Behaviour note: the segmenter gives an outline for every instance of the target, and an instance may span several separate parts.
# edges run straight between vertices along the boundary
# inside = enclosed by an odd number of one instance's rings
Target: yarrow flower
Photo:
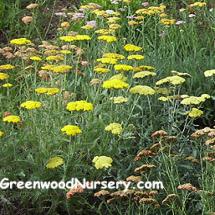
[[[99,67],[95,67],[97,68],[94,68],[94,72],[101,74],[102,73],[106,73],[110,71],[108,68]]]
[[[123,56],[123,55],[115,53],[104,53],[102,57],[105,58],[111,58],[119,60],[122,60],[126,58]]]
[[[112,100],[114,104],[117,104],[126,103],[128,100],[129,99],[122,96],[117,96],[119,97],[111,97],[110,100]]]
[[[113,161],[111,157],[103,156],[95,156],[93,160],[92,161],[94,164],[97,170],[98,169],[108,168],[112,166],[112,163]]]
[[[46,168],[51,169],[53,169],[59,166],[64,164],[64,160],[60,157],[58,156],[56,156],[50,159],[49,160],[46,165]]]
[[[103,64],[111,64],[112,65],[117,63],[117,59],[113,58],[101,58],[97,59],[97,62],[101,62]]]
[[[184,83],[185,81],[185,79],[179,76],[175,75],[176,76],[170,76],[160,80],[156,82],[157,87],[159,85],[161,85],[167,83],[171,83],[173,85],[180,85]]]
[[[129,52],[135,52],[140,51],[143,49],[141,47],[131,44],[126,44],[124,47],[125,50]]]
[[[156,73],[155,72],[145,71],[141,71],[143,72],[138,72],[133,75],[133,78],[142,78],[150,76],[156,76]]]
[[[50,71],[54,72],[55,73],[65,73],[71,70],[72,68],[72,66],[68,65],[56,65],[58,66],[54,66],[50,67]]]
[[[126,58],[129,60],[144,60],[144,56],[142,55],[130,55]]]
[[[106,41],[104,42],[110,43],[118,41],[116,40],[118,39],[114,36],[106,35],[101,35],[103,36],[99,36],[98,39],[99,40]]]
[[[10,83],[6,83],[2,85],[2,87],[6,88],[10,88],[14,85]]]
[[[196,108],[192,108],[190,112],[188,112],[189,117],[193,118],[197,118],[203,115],[203,111],[200,110]]]
[[[118,64],[114,66],[114,69],[117,71],[123,71],[121,72],[126,71],[130,71],[134,68],[132,66],[125,64]]]
[[[105,127],[105,131],[108,131],[115,135],[120,135],[122,132],[123,128],[122,128],[121,124],[117,123],[110,123],[109,125]]]
[[[209,99],[210,97],[210,95],[206,94],[202,94],[200,97],[194,96],[187,97],[182,100],[181,103],[181,104],[186,105],[197,105],[206,101],[206,99]]]
[[[78,126],[72,125],[67,125],[65,126],[61,129],[62,132],[69,136],[75,136],[83,132],[81,130]]]
[[[205,77],[210,77],[214,75],[215,75],[215,69],[211,69],[213,70],[206,70],[204,73]]]
[[[61,91],[57,88],[51,88],[39,87],[41,88],[37,88],[36,87],[35,92],[39,94],[54,95],[60,92]]]
[[[152,88],[148,86],[138,85],[134,87],[133,86],[130,90],[130,93],[134,94],[147,95],[152,95],[156,93],[156,91]]]
[[[20,107],[30,110],[37,109],[41,107],[42,105],[42,103],[41,102],[29,100],[30,101],[28,101],[21,103]]]
[[[14,123],[19,123],[21,120],[22,119],[18,116],[14,115],[11,115],[7,116],[3,118],[3,122]]]
[[[111,79],[113,80],[108,80],[103,82],[102,87],[106,89],[113,89],[111,88],[115,89],[119,89],[128,88],[129,84],[121,80],[115,79]]]
[[[32,56],[31,55],[30,60],[35,61],[42,61],[42,58],[38,56]]]
[[[16,67],[10,64],[6,64],[4,65],[0,65],[0,70],[10,70],[15,68]]]
[[[93,104],[88,102],[84,100],[79,100],[81,101],[70,102],[67,104],[66,109],[70,111],[89,111],[93,110]]]
[[[86,41],[91,40],[91,37],[87,35],[73,35],[75,36],[71,35],[67,35],[69,36],[62,36],[61,35],[60,40],[66,42],[81,41]]]
[[[4,80],[9,78],[9,75],[5,73],[0,73],[0,80]]]
[[[10,44],[16,45],[20,46],[18,45],[27,45],[33,43],[31,41],[25,38],[19,38],[17,39],[12,39],[10,42]]]

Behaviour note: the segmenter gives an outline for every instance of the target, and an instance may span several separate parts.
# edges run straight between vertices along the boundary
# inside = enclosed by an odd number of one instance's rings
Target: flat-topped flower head
[[[66,36],[62,36],[61,35],[60,40],[66,42],[81,41],[87,41],[91,40],[91,37],[88,35],[70,35]]]
[[[106,41],[104,42],[110,43],[118,41],[116,40],[118,39],[114,36],[106,35],[101,35],[103,36],[99,36],[98,39],[99,40]]]
[[[121,134],[123,129],[121,125],[122,124],[116,123],[110,123],[109,125],[105,127],[105,131],[111,132],[113,135],[120,135]]]
[[[6,116],[3,118],[3,122],[13,123],[17,123],[21,122],[21,118],[19,116],[13,115],[8,115],[10,116]]]
[[[200,110],[196,108],[192,108],[190,112],[188,112],[188,116],[192,118],[197,118],[203,115],[203,111]]]
[[[42,58],[38,56],[32,56],[31,55],[30,60],[38,62],[43,60],[42,59]]]
[[[118,60],[122,60],[126,58],[122,55],[117,53],[113,53],[109,52],[110,53],[105,53],[101,56],[104,58],[113,58]]]
[[[128,98],[121,96],[117,96],[119,97],[111,97],[110,100],[112,100],[114,104],[118,104],[125,103],[128,101]]]
[[[100,67],[96,67],[95,69],[94,67],[94,72],[99,73],[97,74],[108,73],[110,70],[108,68]]]
[[[156,76],[156,73],[155,72],[147,71],[141,71],[143,72],[138,72],[133,75],[133,78],[142,78],[152,76]]]
[[[206,77],[210,77],[215,75],[215,69],[211,69],[213,70],[206,70],[204,73],[205,78]]]
[[[156,82],[157,87],[158,86],[164,84],[169,83],[173,85],[180,85],[184,83],[185,81],[185,79],[179,76],[175,75],[176,76],[170,76],[160,80]]]
[[[98,169],[108,168],[112,166],[112,163],[113,161],[111,157],[103,156],[95,156],[93,160],[92,161],[94,164],[97,170]]]
[[[54,65],[56,66],[52,66],[50,67],[50,71],[51,71],[55,73],[64,73],[69,72],[72,68],[72,66],[68,65]]]
[[[80,100],[80,101],[69,102],[66,107],[67,110],[72,111],[92,111],[93,109],[93,104],[88,102],[84,100]]]
[[[129,60],[144,60],[144,56],[142,55],[130,55],[126,58]]]
[[[0,71],[3,70],[10,70],[15,68],[16,67],[10,64],[3,64],[5,65],[0,65]]]
[[[46,165],[46,168],[51,169],[53,169],[59,166],[64,164],[64,160],[60,157],[59,156],[55,156],[55,157],[50,158]]]
[[[36,87],[35,92],[39,94],[54,95],[60,92],[60,89],[58,88],[53,88],[39,87],[41,88],[37,88]]]
[[[130,90],[130,93],[134,94],[147,95],[152,95],[156,93],[156,91],[152,88],[148,86],[138,85],[134,87],[133,86]]]
[[[10,44],[17,45],[18,46],[31,44],[32,42],[26,38],[18,38],[16,39],[12,39],[10,42]]]
[[[114,69],[119,72],[122,72],[129,71],[133,70],[133,66],[125,64],[118,64],[114,66]]]
[[[9,83],[6,83],[1,86],[5,88],[9,88],[13,87],[13,84]]]
[[[9,75],[5,73],[0,73],[0,80],[4,80],[9,78]]]
[[[75,136],[83,132],[81,130],[78,126],[72,125],[67,125],[65,126],[61,129],[62,132],[69,136]]]
[[[117,63],[117,59],[116,58],[112,58],[108,57],[110,58],[104,57],[103,58],[99,58],[98,57],[97,62],[101,62],[103,64],[108,64],[113,65]]]
[[[143,49],[141,47],[131,44],[126,44],[124,47],[124,49],[128,52],[135,52],[140,51]]]
[[[21,103],[20,107],[24,108],[29,110],[38,109],[42,106],[42,103],[37,101],[30,100],[28,101]]]
[[[108,80],[103,82],[102,87],[105,89],[119,89],[128,88],[129,84],[122,80],[116,79],[111,79],[113,80]]]
[[[181,102],[181,104],[186,105],[199,105],[201,103],[205,102],[207,98],[208,100],[210,97],[210,95],[206,94],[202,94],[202,95],[198,97],[196,96],[189,96],[184,98]]]

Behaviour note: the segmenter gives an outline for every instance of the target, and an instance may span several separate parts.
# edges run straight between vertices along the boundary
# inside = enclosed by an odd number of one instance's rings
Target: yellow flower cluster
[[[50,159],[49,160],[46,165],[46,168],[51,169],[53,169],[59,166],[64,164],[64,160],[60,157],[56,156],[57,157],[54,157]]]
[[[103,36],[99,36],[98,39],[99,40],[106,41],[104,42],[110,43],[118,41],[116,40],[118,39],[114,36],[106,35],[101,35]]]
[[[138,85],[134,87],[133,86],[130,90],[130,93],[134,94],[147,95],[152,95],[156,93],[156,91],[152,88],[148,86]]]
[[[66,42],[81,41],[86,41],[91,40],[91,37],[88,35],[73,35],[75,36],[71,35],[67,35],[69,36],[62,36],[61,35],[60,40]]]
[[[20,46],[18,45],[27,45],[33,43],[31,41],[25,38],[18,38],[16,39],[12,39],[10,42],[10,44],[16,45]]]
[[[173,85],[180,85],[184,83],[185,81],[185,79],[179,76],[175,75],[176,76],[170,76],[160,80],[156,82],[157,87],[158,86],[163,84],[170,83]]]
[[[72,125],[67,125],[65,126],[61,129],[62,132],[69,136],[75,136],[83,132],[81,130],[78,126]]]
[[[39,94],[54,95],[60,92],[61,91],[57,88],[51,88],[39,87],[41,88],[37,88],[36,87],[35,92]]]
[[[207,3],[205,2],[195,2],[195,3],[188,5],[191,7],[203,7],[207,5]]]
[[[190,112],[188,113],[189,117],[194,118],[195,118],[199,117],[203,115],[203,111],[200,110],[196,108],[192,108]]]
[[[181,102],[181,104],[186,105],[199,105],[201,103],[205,102],[207,98],[208,100],[210,97],[211,96],[207,94],[203,94],[199,97],[195,96],[191,96],[183,99]]]
[[[129,99],[122,96],[117,96],[119,97],[111,97],[110,100],[112,100],[114,104],[117,104],[126,103],[128,100]]]
[[[142,55],[130,55],[126,58],[129,60],[144,60],[144,56]]]
[[[120,135],[122,132],[123,128],[122,128],[121,124],[117,123],[110,123],[109,125],[105,127],[105,131],[108,131],[115,135]]]
[[[9,75],[5,73],[0,73],[0,80],[4,80],[9,78]]]
[[[37,109],[41,107],[42,105],[42,103],[41,102],[29,100],[30,101],[28,101],[21,103],[20,107],[30,110]]]
[[[16,67],[10,64],[6,64],[4,65],[0,65],[0,70],[10,70],[15,68]]]
[[[112,79],[110,80],[104,81],[102,85],[103,88],[108,89],[119,89],[128,88],[129,84],[123,81],[123,80],[116,79]]]
[[[81,101],[70,102],[67,104],[66,109],[70,111],[89,111],[93,110],[93,104],[88,102],[84,100],[79,100]]]
[[[112,162],[113,162],[112,158],[105,156],[95,156],[93,160],[92,161],[95,165],[96,169],[99,169],[108,168],[112,166]]]
[[[94,72],[99,73],[106,73],[110,71],[108,68],[99,67],[95,67],[97,68],[94,68]]]
[[[7,116],[3,118],[3,122],[13,123],[17,123],[21,122],[21,118],[18,116],[14,115],[11,115]]]
[[[2,131],[0,131],[0,137],[3,137],[4,136],[4,132]]]
[[[215,75],[215,69],[211,69],[213,70],[206,70],[204,73],[205,77],[210,77],[214,75]]]
[[[116,64],[115,66],[114,64],[114,69],[117,71],[122,72],[129,71],[133,70],[133,67],[129,65],[125,64]]]
[[[160,23],[164,25],[172,25],[176,23],[176,20],[174,19],[170,19],[164,18],[160,20]]]
[[[138,72],[133,75],[133,78],[142,78],[150,76],[156,76],[156,73],[148,71],[141,71],[143,72]]]
[[[135,52],[140,51],[143,49],[141,47],[131,44],[126,44],[124,47],[124,49],[128,52]]]

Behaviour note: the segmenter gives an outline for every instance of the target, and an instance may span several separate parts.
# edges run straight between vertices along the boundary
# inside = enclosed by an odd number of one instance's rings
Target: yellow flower
[[[65,42],[80,41],[86,41],[91,40],[91,37],[87,35],[73,35],[75,36],[70,35],[68,36],[62,36],[61,35],[60,40]]]
[[[210,98],[211,97],[207,94],[203,94],[199,97],[195,96],[185,97],[181,102],[181,104],[186,105],[197,105],[201,103],[207,101],[205,100]]]
[[[166,102],[170,100],[170,98],[162,96],[157,99],[160,101]]]
[[[110,71],[108,68],[96,67],[95,69],[94,67],[94,72],[99,73],[106,73]]]
[[[0,80],[4,80],[9,78],[9,75],[5,73],[0,73]]]
[[[109,125],[105,127],[105,131],[108,131],[115,135],[120,135],[122,132],[123,128],[122,128],[121,124],[117,123],[110,123]]]
[[[195,118],[199,117],[203,115],[203,111],[200,110],[196,108],[192,108],[192,109],[188,114],[191,118]]]
[[[58,93],[59,93],[60,90],[57,88],[51,88],[39,87],[41,88],[36,88],[35,91],[36,93],[41,94],[54,95]]]
[[[19,123],[21,120],[22,119],[18,116],[14,115],[11,115],[7,116],[3,118],[3,122],[14,123]]]
[[[126,58],[123,56],[123,55],[115,53],[104,53],[102,57],[105,58],[113,58],[118,60],[122,60]]]
[[[126,44],[124,47],[125,50],[129,52],[135,52],[140,51],[143,49],[141,47],[131,44]]]
[[[17,39],[12,39],[10,42],[10,44],[17,45],[25,45],[33,43],[29,40],[25,38],[19,38]]]
[[[42,70],[46,70],[51,71],[54,66],[55,65],[51,65],[47,64],[49,65],[45,65],[41,67]]]
[[[111,97],[110,100],[112,100],[114,104],[117,104],[126,103],[128,100],[129,99],[122,96],[117,96],[119,97]]]
[[[79,100],[81,101],[69,102],[67,105],[66,109],[70,111],[89,111],[93,110],[93,104],[88,102],[84,100]]]
[[[72,68],[72,66],[66,65],[58,65],[50,67],[50,70],[55,73],[65,73],[71,70]]]
[[[37,101],[33,101],[31,100],[29,101],[28,101],[21,103],[20,107],[30,110],[37,109],[41,107],[42,105],[42,103]]]
[[[6,64],[4,65],[0,65],[0,70],[10,70],[15,68],[16,67],[10,64]]]
[[[78,126],[72,125],[67,125],[65,126],[61,129],[62,132],[69,136],[75,136],[83,132],[81,130]]]
[[[4,136],[4,132],[2,131],[0,131],[0,137],[3,137]]]
[[[177,20],[173,19],[162,18],[160,21],[161,24],[168,25],[172,25],[176,23],[176,21]]]
[[[138,86],[133,87],[130,89],[130,93],[144,95],[151,95],[155,94],[155,90],[152,88],[148,86],[136,85]]]
[[[215,75],[215,69],[211,69],[213,70],[208,70],[204,72],[205,77],[210,77],[214,75]]]
[[[121,25],[114,23],[115,24],[110,24],[109,26],[109,30],[110,29],[116,30],[121,28]]]
[[[159,85],[161,85],[167,83],[171,83],[173,85],[179,85],[185,82],[185,79],[179,76],[175,75],[176,76],[170,76],[160,80],[156,82],[157,87]]]
[[[46,166],[46,168],[51,169],[52,169],[64,164],[64,160],[60,157],[56,156],[50,159],[49,160]]]
[[[153,71],[156,69],[154,67],[146,65],[141,65],[143,66],[134,67],[134,71],[136,72],[145,71]]]
[[[133,78],[142,78],[150,76],[155,76],[156,74],[156,73],[148,71],[141,71],[143,72],[138,72],[133,75]]]
[[[65,59],[61,56],[57,55],[52,55],[45,58],[47,59],[45,60],[50,61],[60,61]]]
[[[133,67],[129,65],[125,64],[118,64],[114,66],[114,69],[117,71],[129,71],[133,70]]]
[[[118,79],[116,80],[119,80],[126,81],[127,79],[126,75],[125,77],[122,73],[114,75],[108,80]]]
[[[112,65],[117,63],[117,59],[111,58],[101,58],[97,59],[97,62],[101,62],[103,64],[111,64]]]
[[[130,55],[126,58],[129,60],[143,60],[144,58],[144,56],[142,55]]]
[[[10,83],[6,83],[2,85],[4,88],[10,88],[14,85]]]
[[[114,79],[110,80],[104,81],[102,87],[106,89],[111,89],[111,88],[115,89],[119,89],[128,88],[129,85],[127,85],[129,84],[121,80],[117,79]]]
[[[114,36],[106,35],[101,35],[103,36],[99,36],[98,39],[99,40],[106,41],[104,42],[110,43],[118,41],[116,40],[118,39]]]
[[[60,50],[60,53],[65,55],[73,53],[69,50]]]
[[[30,60],[35,61],[42,61],[42,58],[38,56],[32,56],[31,55]]]
[[[188,5],[191,7],[203,7],[207,5],[206,2],[195,2],[195,3]]]
[[[95,156],[93,160],[92,161],[94,164],[96,168],[96,169],[100,169],[107,168],[112,166],[112,162],[113,162],[112,158],[105,156]]]

